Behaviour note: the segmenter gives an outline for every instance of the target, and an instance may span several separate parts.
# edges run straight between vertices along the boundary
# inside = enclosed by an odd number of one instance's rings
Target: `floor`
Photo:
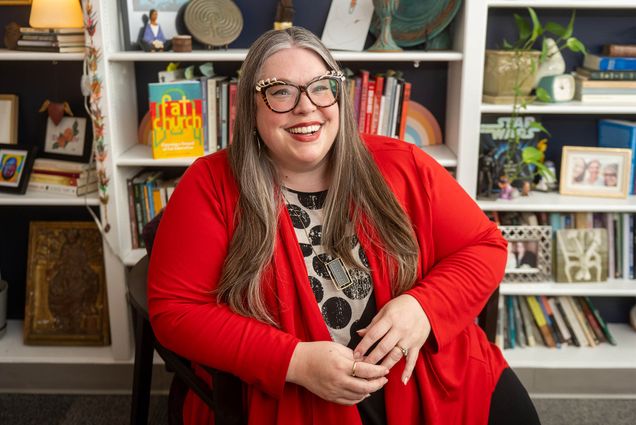
[[[17,425],[124,425],[129,423],[130,400],[128,396],[116,395],[93,396],[0,394],[0,424]],[[543,425],[632,425],[636,423],[636,399],[535,399],[534,401]],[[163,396],[153,396],[151,402],[149,420],[149,425],[167,425],[167,398]]]

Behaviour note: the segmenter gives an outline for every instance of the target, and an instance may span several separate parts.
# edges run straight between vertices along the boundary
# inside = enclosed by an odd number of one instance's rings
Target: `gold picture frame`
[[[34,345],[76,345],[101,346],[110,344],[110,336],[103,254],[102,237],[94,222],[55,222],[35,221],[30,223],[27,272],[27,288],[24,327],[24,343]]]
[[[11,94],[0,94],[0,144],[18,144],[18,106],[19,100],[18,96]]]
[[[629,191],[629,181],[631,173],[632,155],[631,149],[596,147],[563,146],[560,179],[560,193],[564,195],[573,195],[618,198],[626,198]]]

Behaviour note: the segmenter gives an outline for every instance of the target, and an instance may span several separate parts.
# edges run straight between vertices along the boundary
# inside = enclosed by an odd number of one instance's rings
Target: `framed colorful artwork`
[[[60,122],[56,125],[51,118],[47,119],[46,135],[41,155],[43,157],[81,162],[88,162],[90,154],[91,144],[86,137],[87,118],[81,117],[67,117],[62,118]]]
[[[25,316],[24,325],[24,343],[34,345],[108,345],[110,341],[109,321],[103,253],[102,236],[94,222],[48,222],[32,221],[30,224],[28,249]]]
[[[629,190],[629,178],[631,171],[631,161],[632,153],[631,149],[569,146],[564,146],[562,152],[560,184],[560,193],[566,195],[576,195],[602,197],[626,198]]]
[[[18,141],[17,135],[18,125],[18,96],[11,94],[0,94],[0,144],[16,144]]]
[[[25,193],[35,157],[36,148],[9,144],[0,144],[0,192],[16,193],[21,194]]]

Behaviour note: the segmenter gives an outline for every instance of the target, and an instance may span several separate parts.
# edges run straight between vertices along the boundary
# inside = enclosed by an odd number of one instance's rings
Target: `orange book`
[[[406,125],[408,110],[408,103],[410,99],[412,83],[406,82],[404,84],[404,91],[402,101],[401,115],[400,122],[399,135],[399,139],[404,140],[405,135]]]

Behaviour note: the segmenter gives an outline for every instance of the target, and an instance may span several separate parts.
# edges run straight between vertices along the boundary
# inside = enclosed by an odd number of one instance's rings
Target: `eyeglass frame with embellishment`
[[[303,92],[305,93],[312,104],[319,108],[326,108],[331,106],[338,102],[342,89],[341,85],[345,78],[344,74],[340,71],[331,70],[311,80],[306,85],[299,85],[287,82],[283,80],[279,80],[275,77],[261,80],[255,85],[255,90],[261,94],[264,102],[268,107],[271,110],[276,113],[286,113],[291,111],[297,107]],[[297,89],[296,100],[291,108],[284,110],[277,110],[273,108],[267,97],[267,89],[279,85],[284,85],[293,87]],[[307,89],[313,84],[322,80],[332,80],[336,82],[336,91],[333,102],[326,105],[320,105],[316,103]]]

